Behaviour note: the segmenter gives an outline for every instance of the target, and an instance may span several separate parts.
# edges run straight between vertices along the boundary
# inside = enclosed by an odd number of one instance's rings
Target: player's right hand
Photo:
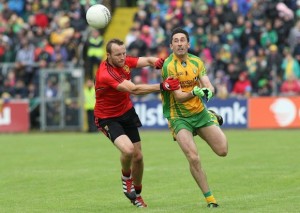
[[[171,91],[178,90],[180,88],[180,84],[178,79],[177,78],[169,77],[163,81],[160,85],[161,91]]]
[[[161,69],[163,66],[165,60],[161,58],[160,58],[156,60],[155,65],[154,64],[155,69]]]

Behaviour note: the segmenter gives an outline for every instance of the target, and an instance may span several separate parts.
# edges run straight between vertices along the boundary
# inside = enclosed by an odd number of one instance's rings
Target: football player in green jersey
[[[214,88],[209,79],[206,72],[205,66],[202,60],[198,57],[189,53],[188,50],[190,46],[188,33],[181,28],[177,28],[172,31],[170,46],[172,52],[165,61],[162,70],[162,75],[163,79],[170,77],[178,78],[180,83],[181,88],[172,92],[162,92],[163,110],[164,115],[168,120],[170,129],[173,135],[186,157],[189,163],[191,173],[197,184],[203,193],[209,208],[213,208],[219,206],[209,187],[205,173],[202,167],[197,147],[194,140],[194,136],[198,135],[205,141],[218,156],[226,156],[228,151],[228,143],[225,135],[219,126],[223,123],[222,117],[211,111],[206,108],[205,102],[209,101],[213,96],[214,92]]]

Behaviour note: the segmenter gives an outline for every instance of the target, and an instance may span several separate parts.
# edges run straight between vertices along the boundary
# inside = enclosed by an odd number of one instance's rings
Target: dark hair
[[[111,53],[111,49],[113,48],[111,48],[113,44],[116,44],[120,46],[124,44],[124,42],[122,40],[115,38],[116,39],[112,39],[107,43],[106,47],[106,51],[107,53]]]
[[[178,27],[174,29],[173,30],[171,36],[170,43],[172,43],[173,37],[175,34],[181,33],[185,34],[186,37],[188,42],[189,42],[189,35],[187,31],[179,27]]]

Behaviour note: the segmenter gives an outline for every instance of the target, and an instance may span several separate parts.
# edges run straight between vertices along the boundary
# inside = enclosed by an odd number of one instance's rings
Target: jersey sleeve
[[[163,81],[164,80],[169,77],[176,77],[176,71],[174,65],[172,63],[172,58],[173,60],[172,56],[169,56],[165,61],[164,65],[163,65],[161,73],[162,77]]]
[[[207,73],[205,65],[203,62],[204,61],[199,61],[201,62],[199,67],[200,69],[200,77],[208,75],[207,74]]]
[[[107,84],[116,89],[118,85],[124,81],[125,79],[120,76],[120,78],[115,78],[111,76],[105,79],[107,83]]]
[[[137,57],[128,56],[126,58],[125,64],[128,65],[129,68],[134,68],[138,65],[137,64],[139,58]]]

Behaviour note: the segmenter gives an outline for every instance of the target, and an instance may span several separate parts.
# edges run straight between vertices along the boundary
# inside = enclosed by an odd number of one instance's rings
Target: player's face
[[[112,52],[107,54],[108,60],[110,64],[116,67],[123,67],[125,63],[126,53],[126,49],[125,45],[121,45],[121,46],[116,44],[112,44],[111,51]]]
[[[173,51],[176,56],[181,57],[186,55],[190,46],[190,44],[187,39],[186,35],[182,33],[178,33],[174,35],[172,39],[172,43],[170,45],[171,50]]]

